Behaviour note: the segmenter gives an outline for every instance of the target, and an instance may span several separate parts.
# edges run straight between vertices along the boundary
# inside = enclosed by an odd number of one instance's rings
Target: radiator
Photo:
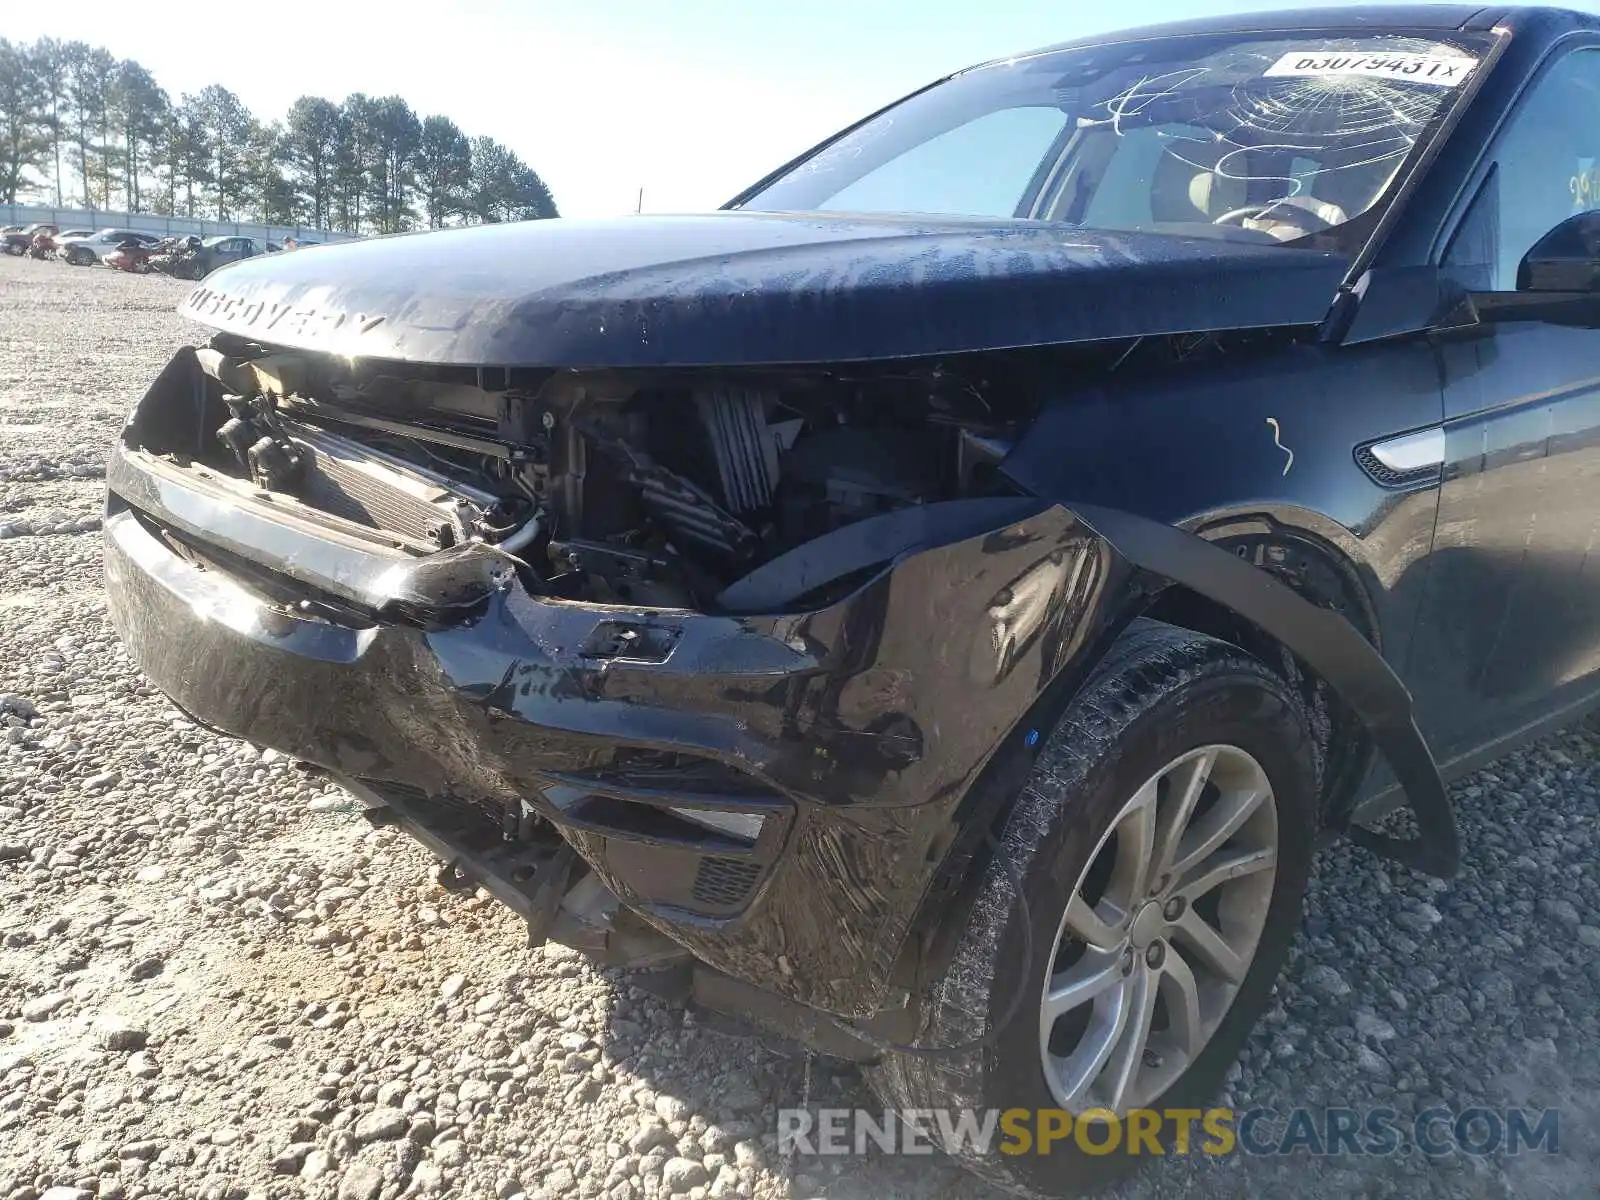
[[[424,547],[445,547],[466,541],[475,520],[493,503],[494,498],[428,473],[354,441],[304,425],[284,423],[288,433],[306,452],[306,468],[299,498],[318,509],[393,534]]]

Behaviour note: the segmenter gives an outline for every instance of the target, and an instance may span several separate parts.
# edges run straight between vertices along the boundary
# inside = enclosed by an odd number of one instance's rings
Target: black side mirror
[[[1518,292],[1600,293],[1600,211],[1589,211],[1572,216],[1560,223],[1533,245],[1519,264],[1517,286]]]

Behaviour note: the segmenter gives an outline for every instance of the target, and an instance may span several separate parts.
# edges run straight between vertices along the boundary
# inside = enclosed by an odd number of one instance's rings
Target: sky
[[[634,211],[641,187],[647,213],[709,210],[843,126],[938,77],[968,65],[1085,35],[1205,13],[1289,7],[1270,0],[806,0],[795,5],[756,0],[457,0],[444,4],[262,6],[198,0],[159,0],[136,9],[108,0],[80,0],[62,10],[48,4],[6,4],[0,14],[0,36],[26,41],[43,35],[87,40],[145,65],[174,98],[216,82],[234,91],[262,119],[281,118],[298,95],[401,94],[420,115],[447,114],[470,135],[487,134],[509,145],[546,180],[564,216],[595,217]]]

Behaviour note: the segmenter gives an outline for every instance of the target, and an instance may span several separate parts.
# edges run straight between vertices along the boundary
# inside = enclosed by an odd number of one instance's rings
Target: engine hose
[[[499,542],[493,544],[495,548],[511,555],[516,554],[534,541],[539,535],[541,528],[540,516],[537,512],[528,522]]]
[[[831,1026],[881,1052],[922,1057],[954,1056],[986,1048],[993,1044],[1020,1012],[1027,993],[1026,987],[1017,987],[1003,1015],[978,1037],[965,1042],[944,1046],[928,1046],[895,1042],[880,1038],[846,1020],[827,1014],[823,1014]],[[1011,882],[1017,898],[1017,906],[1022,925],[1022,977],[1025,981],[1031,971],[1034,950],[1031,916],[1026,900],[1021,873],[1005,854],[998,840],[992,832],[985,835],[985,842],[1002,866]]]

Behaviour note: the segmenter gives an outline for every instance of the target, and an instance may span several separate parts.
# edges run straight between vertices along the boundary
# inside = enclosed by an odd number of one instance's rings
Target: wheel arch
[[[1145,616],[1238,644],[1290,678],[1315,703],[1319,693],[1328,707],[1328,746],[1353,729],[1359,746],[1327,763],[1321,818],[1373,852],[1443,878],[1459,870],[1459,848],[1454,813],[1435,762],[1412,717],[1409,694],[1381,655],[1382,632],[1365,571],[1333,539],[1307,527],[1253,514],[1217,516],[1180,528],[1117,510],[1074,504],[1067,506],[1134,568],[1138,580],[1079,663],[1067,666],[1045,687],[993,754],[960,807],[966,835],[956,839],[914,920],[894,976],[915,995],[918,981],[953,948],[960,914],[987,859],[983,835],[1003,819],[1027,775],[1040,731],[1052,726],[1129,622]],[[1421,836],[1405,841],[1348,825],[1353,799],[1377,752],[1386,757],[1418,819]]]
[[[1376,757],[1376,747],[1356,711],[1321,672],[1309,665],[1296,649],[1238,612],[1187,583],[1172,582],[1153,595],[1140,615],[1231,642],[1263,660],[1296,689],[1304,706],[1304,715],[1317,743],[1320,796],[1318,812],[1324,827],[1343,828]],[[1359,555],[1359,544],[1349,532],[1312,512],[1247,512],[1212,515],[1184,525],[1198,537],[1269,574],[1309,604],[1342,617],[1381,655],[1387,641],[1373,596],[1378,585],[1374,573]]]
[[[1127,512],[1077,504],[1072,509],[1132,566],[1165,586],[1183,586],[1244,619],[1315,672],[1353,713],[1389,765],[1418,821],[1419,836],[1401,840],[1358,827],[1342,826],[1359,845],[1428,874],[1452,878],[1459,869],[1459,841],[1453,809],[1437,765],[1414,719],[1410,694],[1373,641],[1346,615],[1318,605],[1277,577],[1277,572],[1261,569],[1196,534]],[[1324,560],[1306,560],[1314,565],[1327,565]],[[1334,813],[1337,822],[1349,815]]]

